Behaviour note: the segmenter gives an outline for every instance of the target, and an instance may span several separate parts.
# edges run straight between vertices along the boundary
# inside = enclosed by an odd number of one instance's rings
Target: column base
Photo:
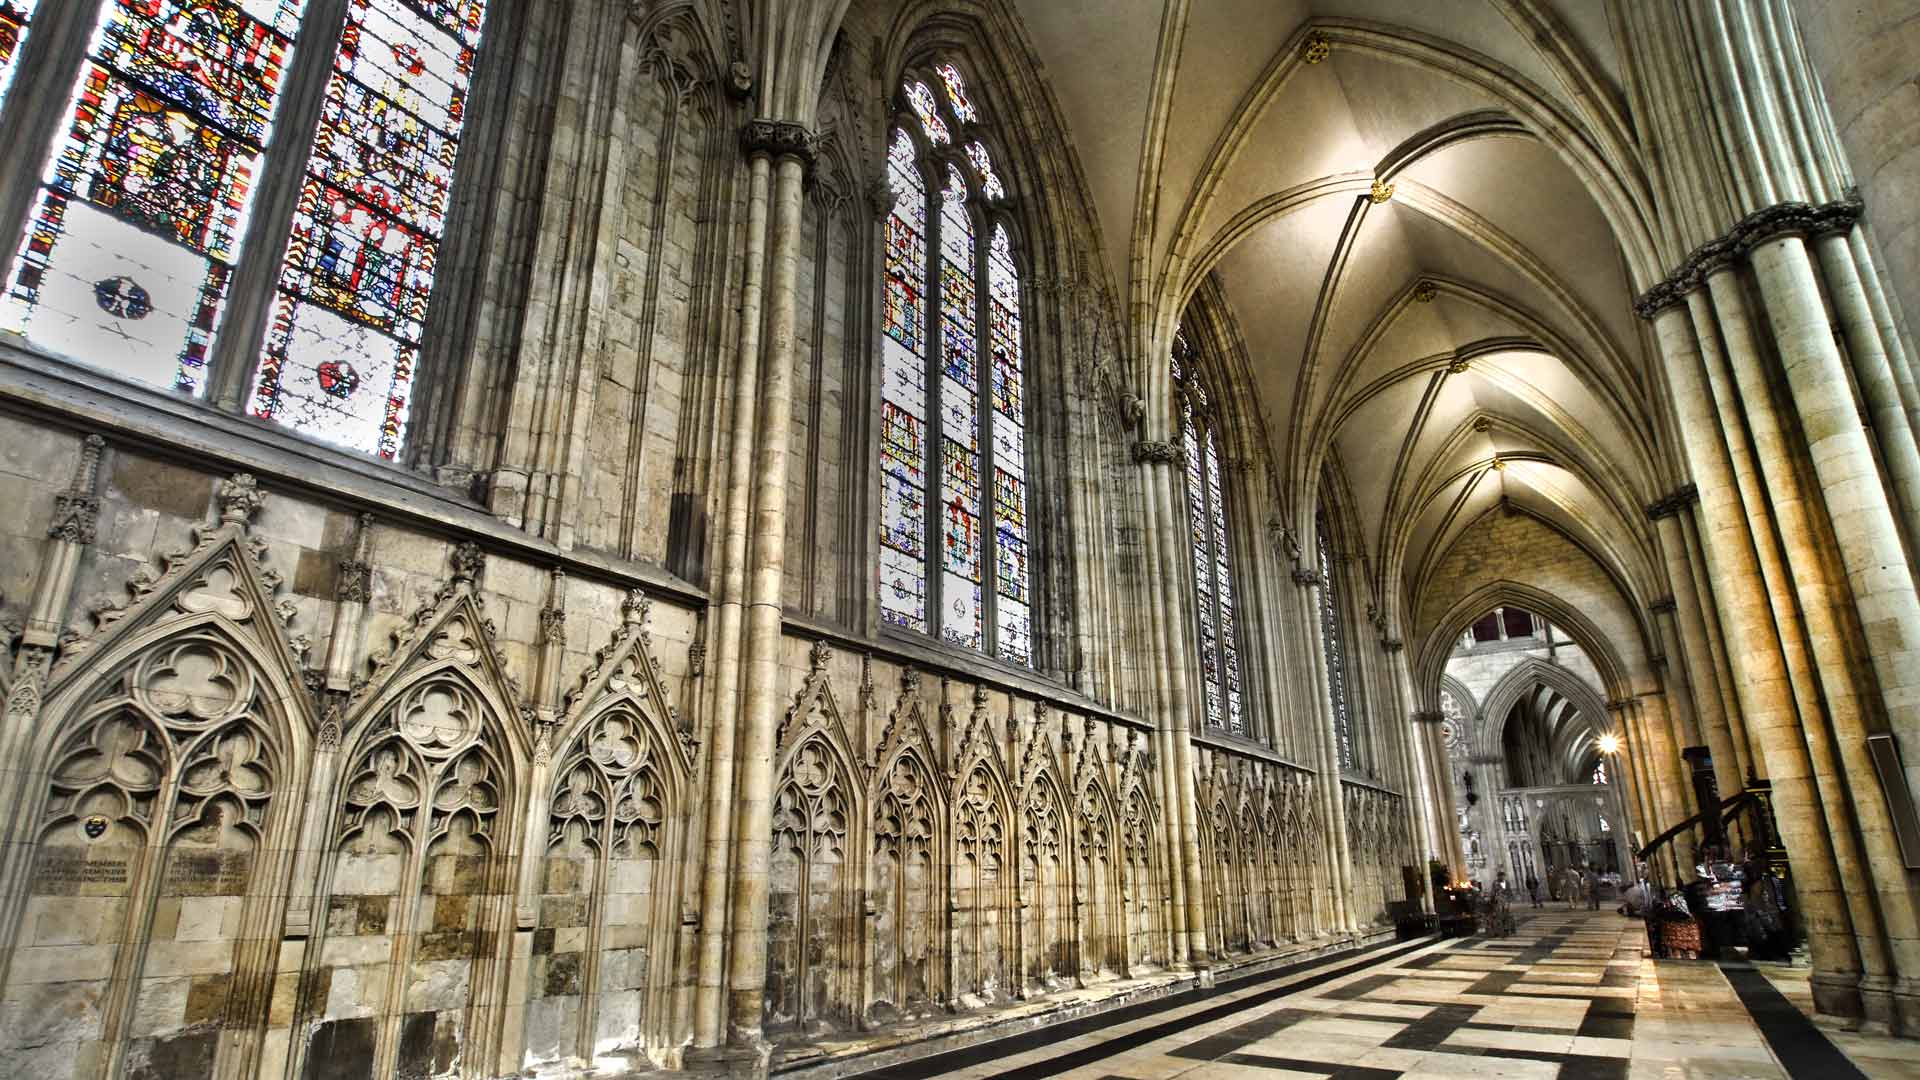
[[[1897,980],[1892,996],[1894,1025],[1893,1034],[1912,1039],[1920,1039],[1920,979],[1904,979]]]
[[[754,1080],[764,1080],[769,1076],[772,1046],[762,1040],[752,1045],[728,1046],[689,1049],[684,1056],[684,1070],[689,1076],[719,1078],[750,1078]]]
[[[1857,1024],[1865,1017],[1858,975],[1843,973],[1823,973],[1815,970],[1809,981],[1816,1012]]]
[[[1888,976],[1863,976],[1859,982],[1859,992],[1862,1010],[1861,1030],[1879,1034],[1890,1034],[1895,1030],[1897,1022],[1893,979]]]

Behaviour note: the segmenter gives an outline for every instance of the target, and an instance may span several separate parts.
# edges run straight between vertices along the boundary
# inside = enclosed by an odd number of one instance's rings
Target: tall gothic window
[[[886,221],[885,290],[882,318],[880,609],[885,623],[1029,666],[1032,661],[1024,394],[1024,358],[1019,269],[1005,216],[1007,192],[976,129],[980,116],[957,67],[942,62],[925,78],[909,74],[900,91],[909,116],[891,134],[888,169],[896,199]],[[983,326],[989,361],[983,375],[980,353]]]
[[[434,277],[486,0],[346,0],[344,25],[334,38],[330,19],[310,14],[307,0],[98,0],[95,25],[0,302],[0,327],[128,379],[199,397],[206,393],[214,357],[243,357],[254,343],[214,350],[231,306],[272,304],[247,407],[252,414],[343,447],[394,458],[404,439],[421,330]],[[297,48],[332,48],[331,67],[307,66],[327,79],[317,115],[293,130],[274,130]],[[270,244],[288,237],[275,291],[257,296],[230,295],[249,242]],[[292,222],[249,227],[257,186],[285,174],[301,182]],[[36,3],[0,0],[0,93]]]
[[[39,0],[0,0],[0,103],[4,102],[6,94],[13,82],[17,58],[26,41]]]
[[[1246,735],[1231,557],[1219,442],[1213,403],[1202,382],[1194,354],[1184,337],[1177,334],[1170,364],[1180,413],[1182,441],[1186,449],[1184,485],[1186,493],[1196,596],[1197,626],[1207,726]]]
[[[1320,600],[1320,626],[1339,765],[1342,770],[1352,770],[1358,766],[1351,720],[1346,660],[1339,610],[1338,581],[1334,554],[1324,512],[1316,516],[1317,551],[1321,577]]]

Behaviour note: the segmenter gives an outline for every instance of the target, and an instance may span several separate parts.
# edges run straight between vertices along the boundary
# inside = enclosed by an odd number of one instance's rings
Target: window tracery
[[[889,145],[888,174],[896,199],[887,217],[882,331],[880,611],[884,623],[1025,665],[1033,663],[1025,443],[1024,344],[1018,261],[1006,222],[996,219],[1008,192],[983,141],[971,139],[955,153],[953,133],[977,125],[980,117],[957,67],[947,62],[935,68],[942,95],[913,76],[902,84],[902,98],[919,123],[896,127]],[[980,354],[983,328],[990,362],[983,374]],[[926,431],[934,415],[940,417],[937,436]]]
[[[1180,415],[1181,437],[1187,451],[1184,478],[1194,574],[1203,695],[1207,726],[1240,735],[1247,734],[1237,633],[1237,614],[1219,438],[1211,401],[1198,371],[1196,354],[1183,336],[1176,336],[1170,363]]]
[[[257,349],[248,412],[342,447],[394,459],[404,441],[416,366],[457,160],[487,0],[349,0],[339,37],[310,42],[310,16],[332,30],[333,20],[305,0],[97,0],[93,28],[0,299],[0,328],[129,380],[200,398],[208,394],[215,360]],[[270,177],[290,173],[301,178],[284,257],[273,291],[239,296],[230,289],[261,228],[249,225],[259,190]],[[332,69],[304,65],[325,83],[313,128],[276,131],[290,87],[296,48],[333,48]],[[4,101],[32,18],[53,9],[34,0],[0,0],[0,101]],[[215,344],[235,309],[270,306],[264,341]]]

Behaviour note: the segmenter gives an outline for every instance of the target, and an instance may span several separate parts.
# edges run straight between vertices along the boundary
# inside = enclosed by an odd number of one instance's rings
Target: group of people
[[[1562,894],[1570,909],[1583,899],[1588,910],[1598,910],[1602,879],[1592,864],[1576,867],[1567,867],[1564,871]],[[1529,873],[1524,884],[1533,909],[1540,909],[1544,906],[1542,896],[1543,882],[1536,876]],[[1492,892],[1496,897],[1510,903],[1514,897],[1514,891],[1505,869],[1498,872]]]

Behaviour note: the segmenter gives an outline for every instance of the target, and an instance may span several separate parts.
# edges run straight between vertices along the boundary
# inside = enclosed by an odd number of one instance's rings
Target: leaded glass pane
[[[339,445],[393,459],[402,445],[409,416],[413,379],[453,181],[486,0],[349,0],[347,18],[292,224],[276,302],[253,387],[252,412]]]
[[[989,245],[987,268],[992,359],[992,414],[997,605],[1000,655],[1024,664],[1031,662],[1029,611],[1029,575],[1023,395],[1024,372],[1019,280],[1006,228],[996,224]]]
[[[1203,460],[1191,405],[1182,402],[1182,440],[1187,449],[1185,457],[1185,485],[1188,501],[1189,536],[1194,570],[1203,695],[1207,725],[1217,728],[1224,726],[1224,710],[1215,606],[1215,592],[1209,540],[1210,516],[1207,510]]]
[[[5,97],[13,82],[17,59],[25,44],[39,0],[0,0],[0,102],[4,102]]]
[[[1320,602],[1321,630],[1339,763],[1342,769],[1356,768],[1356,755],[1350,717],[1344,653],[1338,609],[1337,581],[1330,542],[1324,519],[1317,521],[1317,548],[1322,577]]]
[[[245,228],[286,65],[290,60],[305,0],[105,0],[67,112],[67,129],[57,137],[0,310],[0,327],[24,335],[37,346],[83,358],[130,379],[195,395],[204,391],[207,361]],[[9,74],[29,5],[0,5]]]
[[[923,129],[930,141],[937,145],[944,145],[952,140],[945,122],[939,114],[937,102],[933,93],[925,84],[915,81],[906,85],[905,95],[909,104],[919,119]]]
[[[1214,432],[1210,427],[1205,434],[1208,499],[1210,507],[1210,526],[1213,545],[1213,567],[1219,616],[1221,667],[1227,725],[1233,733],[1244,734],[1246,728],[1236,638],[1236,614],[1220,457]]]
[[[926,518],[927,404],[926,377],[927,192],[915,159],[915,147],[905,131],[896,131],[889,152],[889,181],[897,196],[886,222],[887,240],[882,348],[882,429],[881,614],[885,622],[922,633],[929,629],[926,605]]]
[[[885,621],[908,629],[937,632],[944,642],[1032,663],[1031,588],[1025,459],[1022,334],[1018,272],[1005,227],[994,227],[983,261],[972,192],[960,164],[935,165],[940,184],[937,214],[929,205],[916,142],[901,130],[889,148],[892,187],[902,193],[887,222],[883,324],[881,609]],[[935,68],[944,98],[918,80],[903,84],[902,96],[933,146],[952,143],[954,126],[979,119],[958,68],[945,62]],[[1004,189],[981,145],[965,150],[986,194],[1003,198]],[[922,524],[931,512],[938,538],[928,551]],[[991,354],[983,373],[982,344]]]
[[[1003,199],[1006,195],[1005,188],[994,169],[989,152],[982,142],[969,142],[964,149],[980,180],[982,194],[989,200]]]
[[[958,69],[951,62],[937,65],[936,70],[945,87],[954,116],[963,123],[976,123],[978,118],[977,114],[966,93],[964,81]]]

